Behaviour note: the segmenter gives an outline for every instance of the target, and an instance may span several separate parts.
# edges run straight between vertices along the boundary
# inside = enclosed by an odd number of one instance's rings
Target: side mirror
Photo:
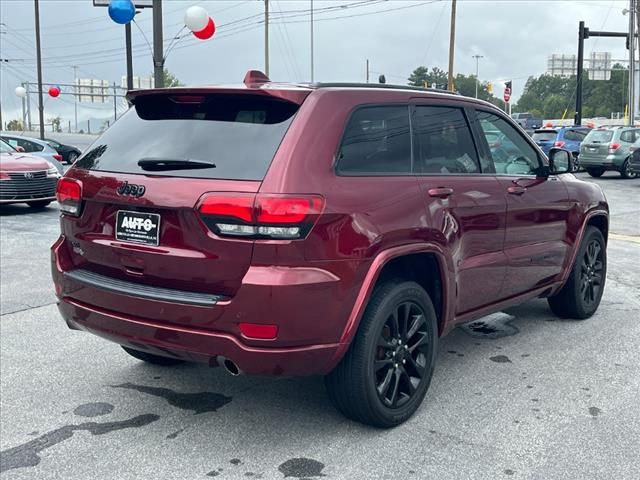
[[[549,174],[557,174],[568,173],[572,171],[572,160],[571,155],[568,151],[555,148],[552,148],[549,153]]]
[[[17,152],[21,153],[25,153],[25,151],[24,147],[20,146],[16,146],[15,149]]]

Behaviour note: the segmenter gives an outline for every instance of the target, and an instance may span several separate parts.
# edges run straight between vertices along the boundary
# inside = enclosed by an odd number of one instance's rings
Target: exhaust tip
[[[225,369],[230,375],[234,376],[238,376],[241,372],[239,368],[236,363],[229,359],[225,358],[224,358],[222,362],[222,364]]]

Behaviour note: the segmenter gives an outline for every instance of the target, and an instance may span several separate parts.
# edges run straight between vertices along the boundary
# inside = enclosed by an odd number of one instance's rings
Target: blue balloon
[[[134,3],[130,0],[111,0],[109,4],[108,11],[110,18],[115,22],[119,24],[127,24],[134,18],[135,14],[135,8]]]

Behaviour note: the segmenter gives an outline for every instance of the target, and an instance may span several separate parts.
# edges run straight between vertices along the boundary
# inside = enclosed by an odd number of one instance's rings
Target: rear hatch
[[[557,137],[557,132],[554,130],[536,130],[532,136],[532,138],[541,148],[547,155],[550,149],[556,141]]]
[[[62,221],[63,232],[73,245],[72,267],[108,277],[151,286],[187,291],[233,296],[250,264],[254,241],[246,238],[222,238],[214,233],[199,210],[199,203],[205,193],[222,198],[238,195],[248,199],[257,192],[273,158],[299,107],[299,103],[257,90],[239,91],[210,91],[194,93],[162,91],[133,98],[133,107],[95,142],[74,165],[66,177],[78,180],[82,187],[81,216],[76,218],[65,214]]]
[[[614,132],[610,130],[592,130],[581,144],[580,155],[581,161],[594,160],[594,161],[603,160],[609,153],[609,148],[614,136]]]

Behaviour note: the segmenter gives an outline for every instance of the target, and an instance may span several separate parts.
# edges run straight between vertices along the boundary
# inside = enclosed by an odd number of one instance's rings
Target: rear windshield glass
[[[613,132],[609,130],[594,130],[589,133],[585,139],[585,142],[598,143],[605,143],[611,140],[613,136]]]
[[[252,95],[150,95],[137,98],[134,106],[100,137],[75,164],[75,168],[114,172],[186,177],[249,180],[262,180],[298,108],[297,104],[277,99]],[[214,168],[181,169],[146,172],[137,164],[141,159],[193,160],[215,164]]]
[[[550,131],[546,132],[535,132],[531,138],[535,141],[553,141],[556,139],[557,133],[554,131]]]

